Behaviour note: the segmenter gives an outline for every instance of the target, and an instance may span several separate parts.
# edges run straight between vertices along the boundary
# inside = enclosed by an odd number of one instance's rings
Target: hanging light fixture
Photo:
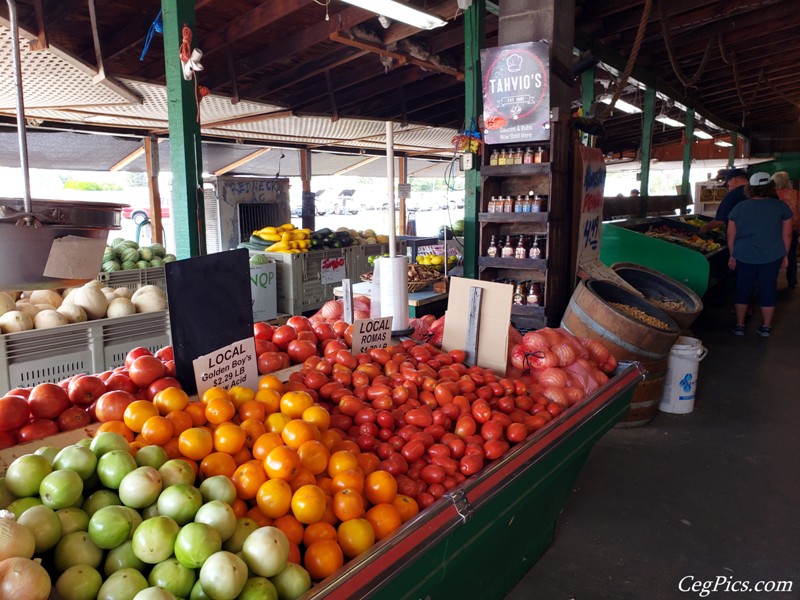
[[[713,136],[705,131],[699,129],[695,129],[693,133],[694,136],[700,139],[708,140],[713,138]]]
[[[725,140],[721,139],[717,139],[714,143],[715,145],[723,147],[731,147],[734,145],[733,144]]]
[[[686,125],[680,121],[669,116],[662,112],[662,113],[655,117],[655,120],[669,126],[678,128],[682,128]]]
[[[350,4],[388,18],[395,21],[399,21],[420,29],[432,29],[446,25],[448,22],[442,19],[437,16],[422,10],[402,1],[396,0],[342,0]]]
[[[621,99],[618,99],[613,107],[626,113],[631,114],[641,113],[642,111],[640,108]],[[599,98],[601,103],[607,104],[611,104],[612,95],[604,95]]]

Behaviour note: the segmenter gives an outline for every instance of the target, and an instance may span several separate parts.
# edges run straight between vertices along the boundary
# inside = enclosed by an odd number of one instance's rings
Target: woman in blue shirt
[[[777,197],[776,188],[768,173],[760,172],[751,176],[749,183],[745,190],[750,199],[737,204],[729,214],[727,237],[730,254],[729,268],[737,270],[735,302],[736,323],[734,335],[744,335],[744,323],[747,306],[754,289],[758,288],[763,324],[757,329],[760,336],[768,338],[771,334],[771,324],[775,309],[778,272],[787,266],[787,254],[791,238],[791,209]]]

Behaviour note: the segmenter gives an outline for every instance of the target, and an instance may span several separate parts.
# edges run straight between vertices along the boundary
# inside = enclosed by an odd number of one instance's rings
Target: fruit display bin
[[[164,267],[154,267],[146,269],[124,270],[109,272],[101,272],[96,279],[104,283],[105,286],[113,288],[127,287],[134,291],[140,287],[147,285],[154,285],[166,292],[166,277]]]
[[[556,521],[593,446],[627,411],[635,387],[644,375],[634,363],[618,374],[588,399],[565,413],[511,451],[508,455],[471,478],[415,517],[394,535],[384,540],[312,589],[305,600],[375,598],[391,600],[399,598],[472,598],[478,589],[480,599],[503,598],[545,552],[554,538]]]
[[[159,311],[114,318],[107,318],[42,330],[35,330],[0,335],[0,391],[4,392],[15,387],[28,387],[47,382],[56,382],[80,373],[97,373],[122,365],[128,351],[135,346],[144,346],[153,351],[170,344],[170,335],[167,311]]]

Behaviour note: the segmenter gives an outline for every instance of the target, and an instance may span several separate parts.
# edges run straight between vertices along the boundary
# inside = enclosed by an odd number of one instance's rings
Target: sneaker
[[[733,334],[737,336],[744,336],[745,332],[745,327],[742,325],[736,325],[733,330]]]
[[[771,335],[771,327],[761,325],[758,329],[758,332],[759,336],[764,337],[770,337]]]

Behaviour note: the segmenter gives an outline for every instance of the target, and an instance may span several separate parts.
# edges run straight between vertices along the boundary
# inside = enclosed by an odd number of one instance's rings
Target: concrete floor
[[[705,311],[692,330],[710,351],[700,366],[696,409],[690,416],[659,413],[650,425],[633,429],[614,429],[595,445],[556,527],[556,539],[546,553],[506,598],[510,600],[651,600],[700,597],[699,593],[681,593],[679,583],[685,576],[684,586],[721,578],[717,593],[705,594],[711,598],[800,598],[800,290],[781,290],[771,339],[759,338],[755,329],[762,323],[758,313],[749,320],[745,338],[732,336],[733,315],[728,304]],[[792,581],[791,593],[730,593],[736,581]]]

